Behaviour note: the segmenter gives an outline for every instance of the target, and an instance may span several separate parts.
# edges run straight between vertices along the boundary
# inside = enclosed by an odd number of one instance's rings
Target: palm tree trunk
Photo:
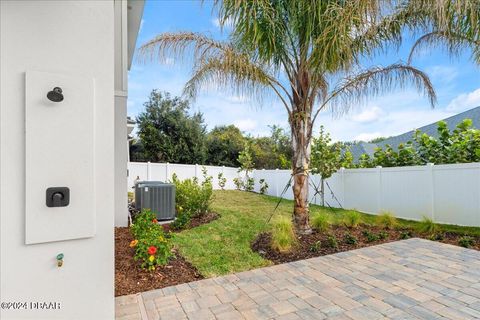
[[[291,118],[293,157],[292,165],[293,175],[293,184],[294,208],[293,221],[296,229],[299,234],[309,234],[312,232],[309,221],[309,207],[308,202],[309,180],[309,173],[308,171],[310,163],[311,145],[311,140],[309,136],[310,124],[310,117],[304,115]],[[301,113],[297,113],[297,115],[301,115]]]

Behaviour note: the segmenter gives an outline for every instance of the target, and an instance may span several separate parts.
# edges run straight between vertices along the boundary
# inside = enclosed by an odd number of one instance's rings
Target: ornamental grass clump
[[[432,219],[425,216],[423,216],[423,218],[419,223],[417,227],[418,231],[425,233],[433,234],[437,232],[438,230],[438,226]]]
[[[135,249],[134,260],[141,262],[141,267],[153,272],[157,266],[166,265],[169,259],[172,255],[172,246],[170,234],[166,234],[162,226],[158,224],[155,214],[149,210],[146,209],[136,216],[133,224],[131,225],[130,230],[134,238],[130,243],[130,247]]]
[[[393,213],[387,211],[383,211],[377,216],[376,221],[377,225],[378,225],[388,230],[394,229],[398,224],[397,218],[393,215]]]
[[[281,252],[285,252],[290,250],[296,242],[295,234],[292,221],[287,217],[279,217],[272,222],[272,241],[271,243],[272,249],[277,250]]]
[[[360,213],[356,211],[347,211],[344,216],[343,222],[346,227],[351,228],[356,228],[362,222],[362,218]]]
[[[327,214],[323,213],[316,213],[311,219],[311,221],[312,227],[316,229],[317,231],[322,232],[326,231],[330,228],[331,224],[330,218]]]

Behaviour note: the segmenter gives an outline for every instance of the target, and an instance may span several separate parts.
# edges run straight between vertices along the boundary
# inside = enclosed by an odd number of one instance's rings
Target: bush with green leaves
[[[330,227],[331,225],[330,218],[327,214],[323,213],[316,213],[311,219],[311,224],[313,228],[320,232],[322,232],[327,231]]]
[[[372,242],[377,241],[381,238],[379,236],[367,230],[364,230],[362,233],[365,238],[366,238],[367,242]]]
[[[480,130],[473,127],[473,121],[465,118],[462,122],[458,123],[455,129],[450,131],[446,122],[442,121],[438,122],[437,127],[438,138],[429,135],[418,130],[413,134],[412,141],[408,141],[399,145],[396,149],[389,145],[375,150],[373,158],[366,154],[361,155],[359,159],[358,167],[367,168],[372,168],[376,166],[388,167],[399,166],[424,165],[428,163],[442,164],[480,162]]]
[[[460,246],[467,248],[469,248],[475,245],[475,241],[473,237],[469,236],[461,236],[463,237],[459,238],[458,243]]]
[[[314,243],[310,245],[309,250],[309,251],[314,252],[318,252],[320,250],[321,246],[321,241],[318,241],[314,242]]]
[[[344,242],[347,244],[352,245],[356,245],[358,243],[358,239],[356,237],[349,233],[346,233],[344,236]]]
[[[399,238],[403,240],[404,239],[408,239],[412,237],[412,233],[409,231],[402,231],[400,234]]]
[[[343,218],[343,222],[346,227],[351,228],[355,228],[359,226],[359,225],[362,221],[362,217],[360,213],[356,211],[347,211],[344,216]]]
[[[398,224],[397,218],[393,215],[393,213],[386,211],[382,211],[376,218],[376,224],[388,230],[394,229]]]
[[[244,184],[243,179],[239,178],[241,177],[237,177],[233,179],[234,184],[236,188],[236,190],[242,190],[244,188]]]
[[[438,225],[430,218],[425,216],[423,216],[422,220],[418,223],[417,228],[419,232],[432,234],[436,233],[438,229]]]
[[[273,249],[282,252],[289,251],[296,242],[295,232],[294,231],[293,224],[290,218],[281,216],[283,217],[279,217],[272,221],[272,241],[271,245]]]
[[[389,238],[389,236],[388,232],[382,231],[378,233],[378,237],[380,240],[384,240]]]
[[[247,177],[245,183],[244,187],[245,191],[252,192],[254,190],[255,182],[254,178],[252,177]]]
[[[192,217],[199,217],[209,212],[212,200],[213,200],[213,189],[212,182],[213,178],[207,174],[206,168],[202,168],[203,175],[203,179],[201,183],[199,181],[196,177],[190,179],[186,179],[182,181],[174,174],[172,177],[172,182],[176,188],[176,218],[172,225],[173,228],[178,230],[186,227],[189,223]]]
[[[136,216],[134,222],[130,227],[130,230],[134,238],[130,245],[130,247],[135,249],[134,261],[141,261],[141,267],[146,268],[151,271],[155,270],[157,266],[167,264],[169,259],[172,255],[172,250],[171,235],[165,233],[163,227],[159,225],[155,214],[149,210],[144,210]]]
[[[327,246],[336,250],[338,250],[339,246],[338,245],[338,241],[335,235],[331,234],[332,235],[328,235],[327,238],[326,244]]]
[[[225,190],[225,186],[226,186],[227,179],[225,178],[223,173],[219,173],[217,179],[218,177],[218,184],[221,189],[221,190]]]
[[[266,179],[261,179],[259,180],[260,188],[259,190],[260,194],[265,194],[267,191],[269,187],[268,183],[264,180]]]
[[[435,241],[440,241],[444,240],[444,234],[442,233],[435,233],[431,235],[427,238],[430,240]]]

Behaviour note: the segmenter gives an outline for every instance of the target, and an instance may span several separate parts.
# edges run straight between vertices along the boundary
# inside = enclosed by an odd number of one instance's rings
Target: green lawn
[[[269,261],[264,259],[256,253],[251,251],[250,244],[259,232],[268,230],[267,219],[272,213],[279,198],[238,191],[215,191],[215,199],[213,203],[213,210],[221,215],[220,218],[208,224],[176,234],[174,241],[183,256],[196,267],[204,276],[209,277],[247,270],[269,265]],[[346,210],[336,209],[332,212],[329,208],[311,205],[311,213],[323,212],[329,215],[334,219],[341,219]],[[476,235],[480,235],[480,228],[470,228],[444,225],[439,228],[444,231],[449,231]],[[283,200],[274,215],[291,215],[293,205],[292,201]],[[374,223],[376,216],[362,214],[364,223]],[[414,227],[416,222],[400,220],[401,225]]]

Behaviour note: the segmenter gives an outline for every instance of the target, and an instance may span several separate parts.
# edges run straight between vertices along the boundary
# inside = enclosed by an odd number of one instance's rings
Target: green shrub
[[[180,181],[174,173],[172,180],[176,188],[176,202],[177,208],[179,208],[189,217],[201,216],[205,214],[210,210],[213,194],[212,177],[207,175],[206,170],[203,168],[203,182],[200,184],[197,178],[187,179]]]
[[[351,228],[356,228],[361,223],[362,219],[361,215],[359,212],[355,211],[347,211],[344,216],[343,222],[346,227]]]
[[[404,231],[400,233],[400,239],[407,239],[411,238],[412,235],[410,231]]]
[[[365,237],[367,241],[367,242],[371,242],[378,241],[379,240],[379,236],[367,230],[364,230],[362,233]]]
[[[338,242],[336,236],[332,234],[327,236],[327,242],[326,244],[327,246],[336,250],[338,250]]]
[[[218,184],[222,190],[225,190],[225,186],[227,181],[227,179],[225,178],[223,173],[219,173],[218,176]]]
[[[176,212],[176,216],[174,222],[170,224],[174,230],[180,230],[185,228],[189,223],[191,219],[190,212],[189,212],[185,210],[181,207],[177,205]]]
[[[312,252],[318,252],[321,246],[321,241],[317,241],[315,242],[311,245],[310,246],[309,250]]]
[[[236,188],[236,190],[240,190],[244,188],[244,184],[242,179],[238,177],[237,177],[233,179],[234,184]]]
[[[346,233],[344,236],[344,240],[346,244],[352,245],[356,245],[358,241],[356,237],[349,233]]]
[[[458,244],[461,246],[466,248],[470,248],[470,247],[474,246],[475,242],[475,241],[472,237],[468,236],[464,236],[460,238],[459,237]]]
[[[436,233],[431,235],[427,238],[430,240],[435,241],[439,241],[444,240],[444,234],[442,233]]]
[[[149,210],[144,210],[136,216],[134,222],[130,227],[130,230],[134,238],[130,245],[135,250],[134,259],[135,261],[140,260],[142,268],[146,268],[151,271],[155,270],[157,266],[167,264],[169,258],[172,254],[172,247],[170,235],[165,234],[163,227],[158,224],[154,213]]]
[[[260,179],[259,181],[260,185],[260,189],[259,190],[260,194],[265,194],[267,191],[269,187],[268,183],[264,180],[266,179]]]
[[[376,224],[386,229],[392,229],[398,225],[398,222],[396,218],[392,213],[388,212],[385,211],[376,217]]]
[[[378,237],[380,240],[384,240],[388,238],[389,236],[388,232],[382,231],[378,233]]]
[[[311,222],[312,227],[316,229],[317,231],[322,232],[323,232],[329,229],[331,224],[330,219],[328,215],[324,213],[317,213],[312,217]]]
[[[286,217],[279,217],[272,222],[272,248],[281,252],[289,251],[296,242],[295,235],[292,222],[290,218]]]
[[[247,177],[244,187],[245,189],[245,191],[252,192],[254,189],[255,182],[254,178],[250,177]]]
[[[437,232],[438,228],[437,224],[430,218],[423,216],[422,220],[418,223],[417,227],[418,231],[422,232],[427,233],[433,234]]]

